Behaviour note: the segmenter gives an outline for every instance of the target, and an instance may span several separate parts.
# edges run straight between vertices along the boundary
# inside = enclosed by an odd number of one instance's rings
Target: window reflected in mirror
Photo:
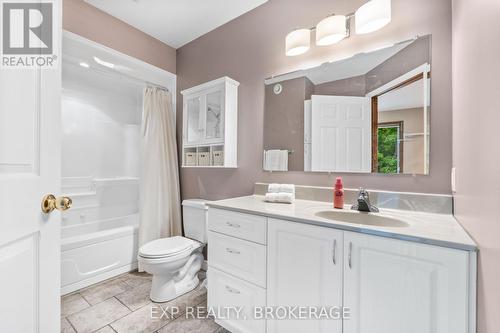
[[[379,121],[377,131],[378,144],[377,149],[377,162],[376,171],[380,173],[401,173],[403,170],[403,148],[402,141],[404,129],[403,128],[403,121],[387,122],[381,122]]]
[[[430,95],[430,71],[426,69],[423,72],[399,83],[376,96],[372,96],[372,117],[378,121],[375,125],[378,131],[372,135],[372,147],[374,154],[372,158],[372,171],[380,173],[393,173],[426,174],[428,162],[426,153],[428,144],[428,128],[426,124],[430,108],[428,96]]]

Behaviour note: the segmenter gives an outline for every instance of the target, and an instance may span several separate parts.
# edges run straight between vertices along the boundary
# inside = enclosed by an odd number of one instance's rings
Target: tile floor
[[[199,286],[194,290],[174,300],[164,303],[153,303],[149,298],[151,282],[151,276],[145,273],[131,272],[91,286],[61,297],[61,332],[68,333],[89,333],[93,332],[106,333],[230,333],[218,325],[211,318],[195,318],[184,313],[186,307],[198,307],[202,314],[206,309],[206,289]],[[178,309],[179,313],[173,313]]]

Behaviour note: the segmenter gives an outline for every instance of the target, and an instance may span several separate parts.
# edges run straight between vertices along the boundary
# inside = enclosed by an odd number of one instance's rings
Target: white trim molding
[[[367,97],[371,97],[382,94],[384,92],[404,82],[421,73],[426,73],[430,72],[430,68],[431,68],[430,64],[426,63],[410,71],[391,81],[373,90],[366,94]]]

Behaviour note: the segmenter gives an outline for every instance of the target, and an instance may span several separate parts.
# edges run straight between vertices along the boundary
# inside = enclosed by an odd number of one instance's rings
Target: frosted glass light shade
[[[355,28],[357,34],[364,34],[368,33],[373,32],[380,29],[386,25],[391,22],[391,0],[370,0],[358,9],[355,13]]]
[[[310,47],[310,29],[298,29],[289,33],[286,37],[286,56],[294,56],[302,54],[308,51]]]
[[[347,37],[348,34],[346,24],[347,17],[343,15],[334,15],[326,18],[319,22],[316,27],[316,45],[323,46],[330,45],[338,42]]]

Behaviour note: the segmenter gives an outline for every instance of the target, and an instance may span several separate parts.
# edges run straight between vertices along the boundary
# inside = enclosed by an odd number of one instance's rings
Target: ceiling
[[[241,15],[263,4],[269,0],[167,0],[84,0],[88,3],[148,34],[173,47],[178,48]]]
[[[422,108],[424,105],[424,88],[423,81],[419,80],[401,88],[390,91],[378,97],[378,110],[382,112],[385,111],[401,110],[405,109]],[[430,79],[427,79],[427,96],[430,96]],[[428,108],[430,105],[430,98],[428,101]]]

